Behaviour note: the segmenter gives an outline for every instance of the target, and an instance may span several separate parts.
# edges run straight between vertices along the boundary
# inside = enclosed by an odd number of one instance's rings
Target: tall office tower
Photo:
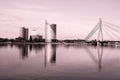
[[[53,42],[51,41],[56,39],[56,28],[57,28],[56,24],[48,24],[46,21],[45,28],[45,41],[48,42]]]
[[[20,32],[22,33],[20,34],[21,36],[24,40],[28,40],[28,28],[22,27]]]

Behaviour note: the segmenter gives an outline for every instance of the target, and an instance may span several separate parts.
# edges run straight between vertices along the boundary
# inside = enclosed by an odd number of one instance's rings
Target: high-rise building
[[[22,39],[23,38],[24,40],[28,40],[28,28],[22,27],[20,32],[22,32],[20,34]]]
[[[50,24],[46,23],[45,30],[45,41],[48,42],[52,42],[52,40],[56,40],[56,31],[57,25],[55,24]]]

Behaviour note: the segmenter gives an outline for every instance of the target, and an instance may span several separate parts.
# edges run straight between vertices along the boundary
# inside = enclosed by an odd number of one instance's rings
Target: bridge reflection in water
[[[21,79],[22,80],[27,80],[31,79],[31,75],[33,75],[32,79],[37,80],[35,79],[44,80],[48,79],[51,80],[76,80],[101,80],[119,80],[120,78],[119,73],[120,75],[120,56],[119,51],[120,53],[120,47],[118,46],[93,46],[85,45],[85,46],[77,44],[48,44],[40,45],[42,44],[36,45],[37,44],[32,44],[30,45],[1,45],[0,48],[0,80],[8,80],[8,78],[11,80]],[[10,76],[6,78],[6,75],[8,75]]]
[[[20,54],[23,60],[27,59],[31,53],[29,53],[33,50],[35,50],[35,53],[39,52],[43,50],[44,50],[44,54],[43,52],[44,56],[43,55],[44,59],[43,62],[44,60],[44,68],[48,68],[47,67],[52,65],[56,65],[57,58],[56,55],[56,49],[57,45],[59,47],[61,46],[65,48],[69,48],[74,47],[75,50],[75,48],[80,49],[84,49],[85,52],[86,50],[86,52],[89,57],[96,65],[98,69],[98,72],[101,72],[102,70],[102,60],[104,52],[104,50],[105,46],[86,46],[76,45],[70,44],[72,45],[67,44],[69,45],[63,45],[53,44],[47,43],[49,44],[39,45],[19,45],[18,47],[20,51]],[[91,49],[90,47],[94,47],[96,49]],[[112,46],[111,48],[116,48]],[[110,46],[109,47],[110,49]]]
[[[84,47],[84,48],[86,52],[87,52],[89,56],[94,62],[98,67],[98,71],[101,72],[102,66],[102,62],[103,50],[103,46],[100,47],[100,46],[96,47],[95,47],[97,51],[96,51],[98,55],[98,58],[96,58],[93,54],[89,49],[90,48]]]

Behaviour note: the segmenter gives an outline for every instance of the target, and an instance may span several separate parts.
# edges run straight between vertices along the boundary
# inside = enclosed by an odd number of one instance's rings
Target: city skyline
[[[5,37],[11,38],[15,38],[19,36],[19,28],[23,26],[27,27],[31,30],[35,29],[39,32],[37,33],[43,35],[44,38],[45,36],[45,20],[47,19],[49,23],[53,23],[57,24],[57,39],[67,39],[71,38],[78,39],[84,39],[91,30],[92,30],[99,20],[100,17],[107,21],[108,21],[114,24],[119,25],[120,21],[120,17],[119,16],[120,12],[119,7],[120,9],[119,3],[120,1],[118,0],[99,0],[101,1],[95,0],[90,0],[92,1],[86,0],[70,0],[72,1],[66,0],[50,0],[9,0],[0,0],[0,11],[1,9],[0,16],[0,27],[1,25],[0,33],[0,37],[7,38]],[[11,30],[8,29],[10,28]]]

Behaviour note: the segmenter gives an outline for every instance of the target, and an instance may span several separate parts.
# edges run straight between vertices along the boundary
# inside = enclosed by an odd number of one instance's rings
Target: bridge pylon
[[[96,39],[94,39],[98,42],[95,44],[100,45],[102,43],[99,43],[103,41],[103,23],[101,17],[99,21],[97,24],[91,31],[85,38],[85,40],[87,40],[91,38],[96,31],[98,31],[98,34]]]
[[[98,31],[99,29],[98,35],[97,44],[99,47],[100,43],[101,41],[102,43],[103,39],[103,33],[102,26],[103,28],[102,23],[102,19],[100,18],[99,24],[99,28]]]

